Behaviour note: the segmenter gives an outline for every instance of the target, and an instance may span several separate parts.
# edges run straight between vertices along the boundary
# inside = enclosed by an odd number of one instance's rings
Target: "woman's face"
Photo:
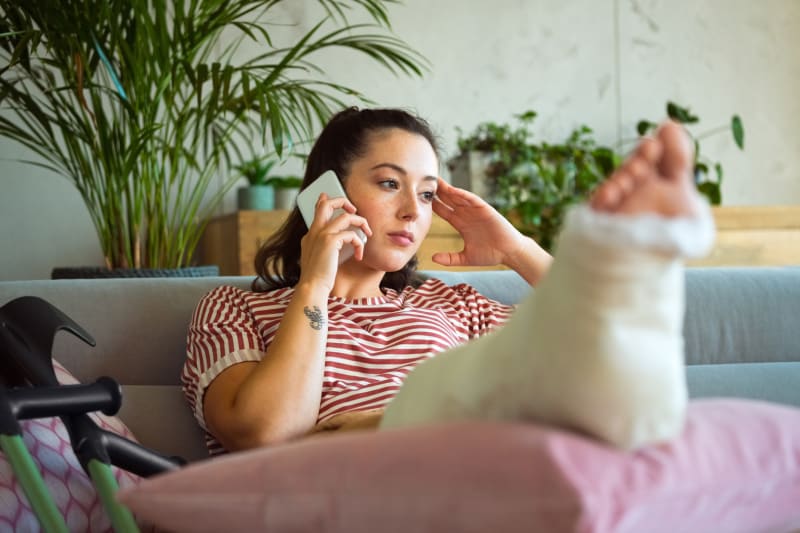
[[[349,199],[357,207],[357,214],[366,218],[373,233],[365,246],[364,264],[378,270],[389,272],[401,270],[417,251],[430,228],[432,219],[432,204],[437,187],[438,161],[432,146],[424,137],[401,129],[391,129],[373,134],[366,155],[352,162],[349,175],[344,179],[344,186]]]

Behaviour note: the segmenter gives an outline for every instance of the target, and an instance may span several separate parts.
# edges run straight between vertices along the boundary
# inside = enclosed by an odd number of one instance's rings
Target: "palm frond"
[[[34,165],[65,175],[75,185],[86,205],[109,266],[177,267],[189,264],[206,219],[235,181],[232,177],[215,186],[215,175],[227,172],[243,155],[236,141],[260,139],[279,155],[290,152],[298,143],[312,139],[316,128],[351,98],[368,101],[359,90],[328,81],[316,58],[319,51],[335,48],[370,58],[377,66],[399,75],[422,76],[427,60],[389,32],[389,7],[395,0],[318,0],[327,15],[288,46],[275,46],[271,28],[278,22],[271,13],[283,0],[187,0],[183,2],[149,0],[0,0],[0,117],[0,134],[18,143],[41,160],[24,159]],[[243,41],[254,41],[263,52],[244,59],[237,58]],[[358,12],[369,15],[374,24],[351,24],[348,19]]]

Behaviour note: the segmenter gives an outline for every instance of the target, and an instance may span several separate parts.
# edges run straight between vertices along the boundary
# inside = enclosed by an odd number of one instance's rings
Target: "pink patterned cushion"
[[[410,532],[568,532],[787,532],[800,525],[800,409],[754,401],[723,399],[693,401],[683,435],[673,442],[632,453],[622,452],[581,436],[535,424],[470,422],[367,433],[341,434],[221,457],[189,466],[183,470],[150,479],[120,494],[120,499],[143,518],[171,531]]]
[[[111,525],[92,483],[84,472],[72,450],[66,428],[58,417],[20,421],[24,442],[39,469],[57,507],[64,517],[70,531],[91,532],[112,531]],[[40,531],[39,524],[6,458],[0,453],[0,531]],[[97,414],[91,414],[96,423],[102,428],[132,439],[132,433],[118,418]],[[134,486],[140,480],[137,476],[114,468],[115,477],[121,488]],[[62,366],[54,360],[54,366],[58,380],[63,384],[74,384],[78,381]]]

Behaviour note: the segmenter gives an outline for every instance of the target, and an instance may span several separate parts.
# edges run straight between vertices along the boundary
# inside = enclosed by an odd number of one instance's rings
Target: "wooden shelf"
[[[717,239],[714,249],[706,258],[690,262],[691,266],[763,266],[800,265],[800,206],[725,206],[712,208],[717,228]],[[286,218],[288,210],[269,211],[241,211],[217,217],[210,221],[201,240],[198,253],[202,264],[219,264],[221,275],[254,275],[253,258],[264,240],[277,230]],[[439,251],[457,251],[461,249],[463,242],[458,234],[442,219],[434,217],[431,231],[419,251],[420,269],[433,270],[478,270],[459,268],[446,268],[432,262],[430,258],[433,253]]]
[[[800,206],[723,206],[712,208],[717,228],[717,239],[714,247],[707,257],[688,263],[694,266],[773,266],[800,265]]]

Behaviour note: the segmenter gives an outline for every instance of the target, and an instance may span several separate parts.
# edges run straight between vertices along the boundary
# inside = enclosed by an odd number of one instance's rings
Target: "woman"
[[[183,377],[187,396],[200,423],[208,430],[211,452],[249,448],[295,439],[323,429],[401,425],[469,417],[533,418],[579,429],[620,446],[633,447],[673,436],[681,426],[685,397],[680,354],[674,352],[674,321],[680,318],[680,304],[667,298],[657,311],[649,342],[669,347],[656,371],[668,375],[636,383],[641,366],[626,346],[607,342],[605,320],[624,328],[643,309],[635,294],[616,302],[606,296],[626,292],[629,278],[639,276],[635,289],[663,285],[665,294],[676,287],[675,267],[685,235],[666,240],[657,238],[639,244],[625,232],[628,225],[620,214],[656,213],[676,220],[658,220],[662,225],[689,221],[694,234],[709,223],[687,176],[691,150],[675,124],[663,127],[658,138],[644,143],[597,193],[562,238],[565,256],[535,297],[523,304],[510,322],[511,308],[485,298],[468,286],[448,287],[435,279],[419,284],[414,276],[415,254],[430,227],[433,212],[448,221],[465,239],[460,253],[436,253],[432,260],[444,265],[471,266],[506,265],[535,286],[549,269],[552,258],[532,240],[520,234],[486,202],[439,179],[435,139],[424,122],[400,110],[347,110],[336,115],[322,131],[309,156],[303,187],[327,170],[336,171],[349,198],[319,197],[312,226],[307,230],[296,208],[283,227],[260,251],[256,260],[259,277],[252,293],[223,286],[201,300],[192,322]],[[582,255],[607,255],[604,270],[587,273]],[[598,223],[606,224],[612,245],[589,236]],[[623,263],[646,271],[615,278],[613,273]],[[338,253],[347,243],[356,249],[353,257],[339,266]],[[575,313],[586,318],[573,333],[563,330]],[[600,425],[595,419],[610,410],[621,413]],[[589,307],[580,303],[578,285],[588,291]],[[365,246],[351,227],[359,228],[369,237]],[[595,362],[575,359],[574,350]],[[337,207],[346,213],[331,220]],[[591,369],[588,376],[570,367]],[[568,400],[556,399],[573,389]],[[509,321],[501,333],[490,334]]]

